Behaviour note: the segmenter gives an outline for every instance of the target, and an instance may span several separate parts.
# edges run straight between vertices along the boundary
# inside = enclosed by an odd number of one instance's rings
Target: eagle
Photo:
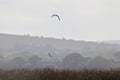
[[[54,14],[50,17],[57,17],[60,22],[60,18],[59,16],[60,15]]]

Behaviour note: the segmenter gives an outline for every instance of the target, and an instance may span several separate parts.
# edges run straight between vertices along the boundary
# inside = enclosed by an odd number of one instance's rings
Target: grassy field
[[[3,71],[1,69],[0,74],[0,80],[120,80],[120,71],[116,70],[117,71],[113,70],[108,71],[106,70],[100,71],[90,70],[92,71],[87,70],[81,71],[70,71],[62,70],[64,71],[54,70],[49,69],[45,69],[43,70],[19,70]]]

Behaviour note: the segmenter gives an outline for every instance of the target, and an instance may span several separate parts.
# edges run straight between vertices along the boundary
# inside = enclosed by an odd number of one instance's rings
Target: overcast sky
[[[21,35],[28,34],[35,36],[37,35],[40,36],[59,38],[65,37],[65,38],[69,39],[82,40],[95,41],[100,40],[98,41],[107,40],[116,40],[120,39],[120,1],[118,0],[0,0],[0,33],[19,34]],[[58,21],[56,17],[52,18],[51,17],[52,14],[57,14],[61,17],[61,21]]]

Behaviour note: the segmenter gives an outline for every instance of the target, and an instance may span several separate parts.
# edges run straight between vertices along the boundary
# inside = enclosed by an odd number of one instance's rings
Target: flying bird
[[[57,17],[60,22],[60,18],[59,16],[60,15],[54,14],[50,17]]]
[[[48,52],[49,57],[51,57],[53,56],[49,53]]]

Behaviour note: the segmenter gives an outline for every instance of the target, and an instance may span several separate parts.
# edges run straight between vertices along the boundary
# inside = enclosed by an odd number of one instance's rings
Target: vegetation
[[[120,71],[118,70],[100,70],[102,71],[96,70],[92,70],[88,71],[90,70],[76,71],[71,71],[65,70],[59,71],[61,70],[44,69],[45,70],[18,70],[4,71],[0,71],[0,80],[120,80]]]

